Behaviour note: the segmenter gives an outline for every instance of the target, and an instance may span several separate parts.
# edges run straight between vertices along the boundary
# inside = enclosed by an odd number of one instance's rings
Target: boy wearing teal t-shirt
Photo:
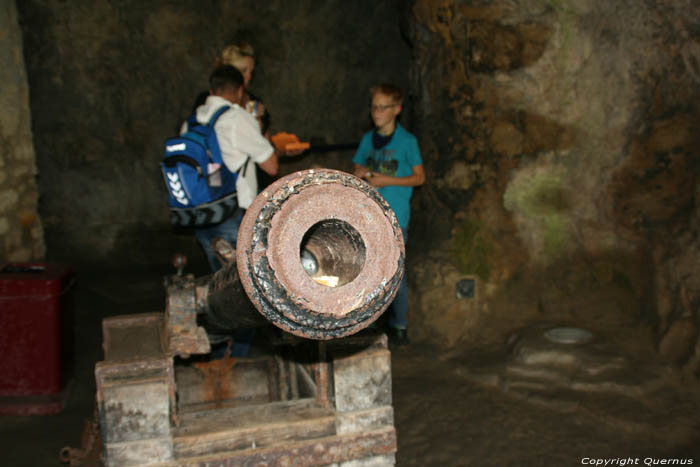
[[[410,215],[410,201],[414,187],[422,185],[425,181],[425,173],[416,137],[404,129],[396,120],[402,110],[403,96],[399,88],[390,84],[381,84],[371,88],[371,117],[376,127],[364,135],[353,158],[354,174],[374,186],[390,205],[397,217],[406,242]],[[393,344],[404,345],[408,343],[406,331],[407,325],[407,311],[408,299],[406,275],[405,273],[395,299],[391,307],[389,318],[389,336]]]

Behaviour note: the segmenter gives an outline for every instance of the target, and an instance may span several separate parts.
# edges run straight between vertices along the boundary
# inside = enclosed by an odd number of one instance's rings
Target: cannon
[[[370,185],[348,173],[326,169],[300,171],[280,179],[261,192],[244,216],[235,248],[218,238],[213,245],[224,266],[214,274],[197,278],[184,272],[186,260],[178,255],[174,261],[177,272],[166,279],[166,303],[164,312],[115,316],[102,320],[104,360],[96,364],[97,409],[103,461],[106,466],[159,465],[235,466],[240,465],[350,466],[395,464],[396,441],[391,398],[390,355],[384,333],[364,331],[390,306],[403,275],[405,252],[400,227],[389,205]],[[258,356],[242,358],[210,358],[212,344],[223,341],[237,329],[263,327],[269,347]]]

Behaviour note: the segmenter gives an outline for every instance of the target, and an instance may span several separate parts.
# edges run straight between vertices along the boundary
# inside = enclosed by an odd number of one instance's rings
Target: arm
[[[249,155],[254,162],[267,174],[273,176],[277,175],[279,168],[279,154],[266,138],[261,135],[257,120],[249,114],[241,112],[240,116],[236,121],[235,129],[236,133],[237,149],[245,154]]]
[[[263,171],[269,175],[273,176],[277,175],[279,168],[279,158],[278,154],[275,149],[270,156],[266,160],[261,163],[258,163],[258,165]]]
[[[412,166],[412,174],[404,177],[395,177],[372,172],[369,172],[365,167],[365,177],[368,182],[369,183],[376,188],[379,188],[387,186],[403,186],[414,187],[422,185],[425,183],[425,173],[423,165]],[[358,171],[356,167],[356,176]]]

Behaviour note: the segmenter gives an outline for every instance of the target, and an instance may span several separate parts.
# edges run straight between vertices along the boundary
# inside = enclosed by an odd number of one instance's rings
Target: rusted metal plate
[[[178,410],[183,413],[199,410],[245,404],[260,404],[277,400],[279,396],[278,369],[276,362],[272,357],[263,357],[259,358],[225,358],[176,366],[175,378],[177,387],[178,401]]]
[[[322,169],[301,171],[278,180],[259,195],[248,210],[242,222],[238,238],[237,262],[241,283],[256,308],[270,321],[282,329],[302,337],[324,340],[351,335],[371,324],[389,305],[394,297],[403,274],[405,255],[403,240],[399,224],[391,208],[375,189],[357,177],[340,171]],[[312,273],[302,265],[302,254],[306,250],[314,259]]]

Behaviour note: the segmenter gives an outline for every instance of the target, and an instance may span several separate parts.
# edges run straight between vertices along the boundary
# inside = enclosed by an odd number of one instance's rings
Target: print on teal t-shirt
[[[413,172],[413,166],[422,165],[420,151],[415,136],[408,132],[397,122],[395,131],[388,144],[378,149],[374,149],[372,141],[374,130],[365,133],[353,158],[353,163],[368,167],[372,172],[398,177],[410,176]],[[378,189],[379,193],[385,198],[395,213],[401,227],[408,228],[410,217],[410,201],[413,191],[413,187],[399,186],[386,186]]]

